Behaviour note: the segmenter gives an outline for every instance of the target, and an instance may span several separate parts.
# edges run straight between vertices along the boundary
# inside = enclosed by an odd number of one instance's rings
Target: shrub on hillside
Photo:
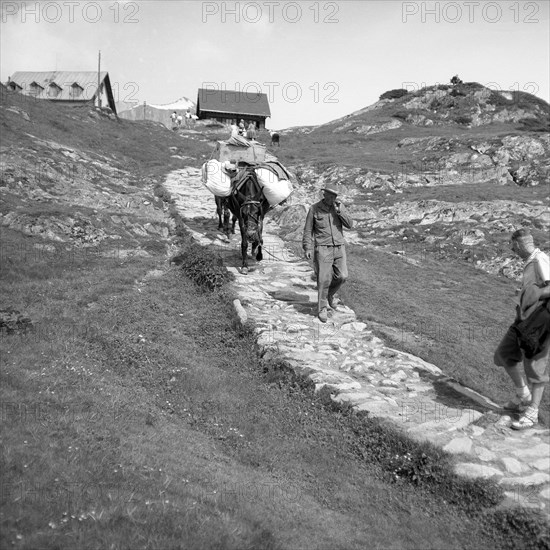
[[[197,284],[202,287],[209,290],[219,290],[227,283],[233,279],[233,276],[224,266],[222,258],[213,254],[208,252],[196,243],[190,242],[181,250],[179,254],[172,258],[172,262],[181,267],[185,274]]]
[[[455,97],[462,96],[466,96],[466,93],[458,88],[453,88],[450,93],[450,96]]]
[[[409,116],[410,112],[406,110],[400,110],[393,114],[392,117],[395,118],[405,121],[406,121],[408,116]]]
[[[172,200],[169,194],[162,185],[162,184],[159,183],[155,185],[153,192],[155,197],[157,197],[166,202],[171,202]]]
[[[467,115],[459,115],[455,117],[454,120],[457,124],[465,124],[463,125],[471,124],[472,120],[472,117]]]
[[[0,309],[0,334],[11,334],[20,331],[25,331],[31,329],[33,326],[33,321],[28,317],[13,308],[9,307],[4,309]]]
[[[396,99],[402,97],[408,93],[409,92],[405,89],[395,89],[384,92],[379,98],[380,100],[389,99]]]

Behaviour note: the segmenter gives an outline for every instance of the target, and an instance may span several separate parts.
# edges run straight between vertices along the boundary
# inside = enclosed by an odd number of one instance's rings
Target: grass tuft
[[[181,267],[184,273],[198,285],[203,288],[210,291],[220,290],[226,286],[230,281],[234,280],[233,275],[226,269],[220,256],[215,256],[206,252],[201,246],[189,241],[171,261],[175,264]]]

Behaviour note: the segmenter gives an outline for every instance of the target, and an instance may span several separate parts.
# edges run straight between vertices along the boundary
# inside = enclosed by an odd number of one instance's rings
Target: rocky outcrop
[[[168,238],[172,222],[163,213],[163,201],[152,194],[154,181],[142,178],[130,167],[116,166],[112,159],[31,136],[34,147],[2,147],[0,187],[5,203],[11,206],[0,215],[0,224],[4,227],[56,243],[65,243],[76,248],[95,247],[123,239],[137,244],[141,237]]]
[[[537,220],[544,231],[550,230],[550,213],[546,205],[532,205],[511,201],[463,202],[453,203],[435,200],[423,200],[419,201],[401,201],[391,206],[380,208],[379,212],[383,217],[378,226],[390,227],[412,222],[418,225],[428,225],[436,223],[443,223],[472,222],[478,226],[499,232],[510,231],[515,225],[517,217],[530,220]]]
[[[370,125],[363,125],[350,121],[346,122],[341,126],[339,126],[333,130],[334,133],[345,132],[351,132],[363,135],[371,135],[399,128],[403,124],[398,120],[394,119],[387,122]]]
[[[419,156],[419,160],[413,163],[404,164],[402,172],[397,175],[396,183],[399,188],[409,185],[456,185],[481,183],[492,181],[499,184],[514,183],[524,186],[535,186],[547,182],[550,174],[550,135],[518,135],[479,141],[474,139],[462,140],[458,138],[431,137],[415,138],[405,138],[398,143],[399,148]]]
[[[437,126],[459,126],[475,127],[497,123],[534,123],[547,121],[550,114],[548,105],[543,101],[527,93],[492,90],[473,82],[454,86],[448,85],[431,86],[414,92],[410,92],[398,98],[381,100],[367,107],[318,127],[334,126],[333,133],[350,132],[368,135],[397,128],[386,121],[373,124],[364,124],[365,115],[372,115],[386,106],[390,105],[394,108],[383,110],[384,116],[393,116],[396,123],[404,122],[411,125],[424,127]]]
[[[530,226],[544,234],[550,233],[550,213],[548,202],[538,201],[525,202],[509,200],[475,201],[407,200],[392,200],[390,204],[380,204],[380,199],[370,199],[374,191],[385,191],[395,194],[402,193],[403,187],[436,185],[429,182],[427,176],[399,175],[376,173],[359,168],[349,168],[333,165],[320,172],[312,165],[293,168],[300,183],[291,198],[291,205],[282,208],[273,213],[273,219],[279,224],[287,242],[294,242],[299,249],[308,206],[322,197],[321,188],[329,182],[339,186],[342,201],[347,204],[355,221],[354,231],[345,233],[349,243],[371,246],[382,240],[388,253],[401,253],[411,258],[428,254],[442,260],[451,259],[469,262],[490,273],[503,275],[517,281],[521,276],[521,261],[511,258],[507,247],[503,250],[501,244],[503,234],[509,234],[522,225]],[[495,155],[503,155],[506,150],[517,158],[540,158],[536,155],[547,147],[547,138],[533,139],[524,137],[520,139],[504,139],[502,147],[494,150]],[[453,149],[454,143],[450,140],[427,138],[403,140],[403,146]],[[486,142],[471,146],[469,155],[490,155],[492,146]]]
[[[393,192],[410,187],[433,187],[441,185],[472,185],[492,182],[499,185],[512,184],[523,186],[535,186],[548,183],[550,175],[550,136],[541,134],[512,135],[490,140],[464,139],[457,137],[411,137],[400,140],[396,147],[406,153],[407,158],[415,158],[415,160],[401,163],[399,170],[392,173],[375,172],[364,167],[347,167],[334,164],[325,168],[321,172],[311,165],[303,165],[293,168],[302,184],[320,188],[327,182],[348,186],[355,186],[370,190],[382,189]]]
[[[456,85],[440,85],[429,87],[407,95],[399,103],[406,110],[398,116],[405,119],[407,123],[419,126],[462,124],[473,127],[497,123],[517,123],[530,120],[543,119],[549,117],[548,105],[534,96],[521,92],[510,92],[490,89],[475,83],[467,83]]]

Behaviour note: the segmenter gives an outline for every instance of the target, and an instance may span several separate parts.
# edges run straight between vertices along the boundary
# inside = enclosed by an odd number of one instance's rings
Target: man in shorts
[[[541,344],[534,355],[528,358],[521,347],[516,328],[520,322],[531,318],[533,314],[537,315],[538,307],[545,302],[547,308],[550,295],[550,259],[547,254],[534,247],[533,237],[527,229],[519,229],[512,234],[511,243],[512,251],[524,260],[523,274],[515,322],[508,330],[494,354],[495,365],[504,367],[516,387],[516,396],[502,408],[508,411],[520,414],[519,419],[510,424],[513,429],[520,430],[533,427],[538,423],[538,411],[545,387],[549,380],[550,330],[547,322],[545,332],[540,340]]]

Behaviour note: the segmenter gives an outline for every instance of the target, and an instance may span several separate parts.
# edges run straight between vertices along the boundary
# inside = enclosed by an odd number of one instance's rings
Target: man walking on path
[[[549,318],[547,310],[550,306],[550,259],[547,254],[534,247],[533,237],[527,229],[519,229],[512,234],[511,249],[524,260],[522,284],[519,294],[519,302],[516,308],[516,319],[503,338],[494,354],[495,365],[504,367],[516,387],[516,396],[504,406],[505,410],[520,413],[519,420],[512,422],[511,427],[517,430],[530,428],[538,424],[538,410],[546,384],[549,380],[550,334]],[[525,335],[532,331],[534,326],[537,326],[536,348],[532,349],[533,340],[529,342]],[[525,321],[529,321],[531,329],[527,331]],[[531,384],[531,391],[527,384]]]
[[[312,205],[308,212],[303,234],[303,248],[306,258],[311,259],[313,250],[313,256],[318,288],[318,316],[320,321],[324,323],[328,320],[327,306],[336,309],[337,305],[335,295],[348,276],[343,228],[352,229],[353,221],[341,203],[337,199],[338,191],[335,185],[329,184],[323,188],[324,195],[322,200]]]

